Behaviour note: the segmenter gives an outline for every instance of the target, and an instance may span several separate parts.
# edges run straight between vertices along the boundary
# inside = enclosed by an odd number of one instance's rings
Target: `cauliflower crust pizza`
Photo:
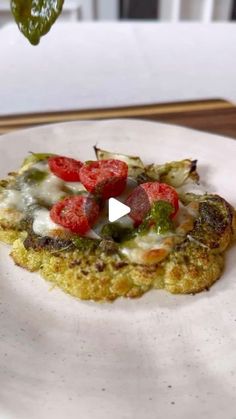
[[[161,164],[144,165],[140,158],[107,152],[95,147],[96,160],[84,162],[76,159],[58,155],[34,153],[26,158],[18,172],[9,173],[6,179],[0,181],[0,240],[11,245],[11,256],[16,264],[32,272],[37,271],[45,278],[61,288],[66,292],[81,299],[104,300],[113,300],[120,296],[133,298],[141,295],[151,289],[165,289],[172,293],[180,294],[195,293],[208,289],[221,276],[224,265],[224,257],[226,250],[234,238],[236,227],[235,209],[219,195],[190,192],[199,181],[196,166],[196,162],[188,159]],[[130,213],[115,222],[108,222],[108,201],[112,196],[130,207]]]

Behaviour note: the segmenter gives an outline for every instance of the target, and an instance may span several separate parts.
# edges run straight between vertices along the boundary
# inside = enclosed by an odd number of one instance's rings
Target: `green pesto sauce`
[[[60,14],[62,10],[64,0],[11,0],[11,7],[12,13],[18,26],[20,30],[33,45],[37,45],[39,43],[41,36],[45,35],[49,30]]]
[[[121,243],[125,241],[129,241],[139,235],[145,235],[150,229],[154,229],[157,234],[164,234],[168,233],[174,229],[172,221],[170,217],[173,212],[173,206],[169,202],[163,201],[158,201],[153,204],[150,211],[147,215],[142,223],[138,228],[134,228],[126,227],[121,224],[117,222],[111,223],[104,225],[101,232],[101,236],[105,239],[110,239],[117,243]]]
[[[126,227],[117,222],[112,222],[114,223],[109,223],[104,225],[101,232],[102,237],[106,239],[111,239],[118,243],[131,239],[135,234],[135,230],[134,228]]]
[[[173,212],[173,206],[169,202],[165,201],[158,201],[154,202],[149,213],[147,215],[141,225],[139,226],[138,231],[139,234],[146,234],[150,228],[154,228],[157,234],[165,234],[173,230],[173,223],[170,217]]]
[[[33,184],[40,183],[48,176],[48,173],[35,168],[33,168],[26,170],[22,175],[22,181],[25,183]]]
[[[80,250],[93,250],[97,248],[100,242],[100,240],[94,239],[78,236],[77,236],[73,238],[72,241],[75,247]]]

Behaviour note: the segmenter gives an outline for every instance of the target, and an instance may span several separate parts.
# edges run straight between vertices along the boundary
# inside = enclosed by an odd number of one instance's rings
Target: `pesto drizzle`
[[[122,226],[119,222],[109,223],[104,225],[101,232],[101,236],[106,239],[110,239],[117,243],[122,243],[126,241],[134,238],[139,235],[143,235],[147,234],[150,229],[154,229],[155,232],[159,235],[165,234],[170,232],[174,230],[174,226],[170,216],[173,212],[173,206],[169,202],[160,200],[161,201],[154,202],[150,210],[141,224],[138,228],[131,228],[126,226]]]
[[[11,0],[11,7],[12,13],[18,26],[20,30],[30,42],[31,44],[36,45],[39,43],[41,36],[45,35],[49,30],[60,14],[63,6],[64,0]]]
[[[145,235],[150,228],[154,228],[157,234],[165,234],[173,230],[173,223],[170,217],[173,212],[173,207],[170,203],[166,201],[161,200],[153,203],[151,208],[149,212],[140,226],[139,225],[138,232]]]

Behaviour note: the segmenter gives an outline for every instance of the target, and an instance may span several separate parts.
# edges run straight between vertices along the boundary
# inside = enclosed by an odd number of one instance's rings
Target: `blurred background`
[[[213,21],[228,21],[236,19],[236,0],[65,0],[64,6],[64,10],[60,18],[61,21],[94,20],[123,20],[136,19],[168,21],[202,21],[206,22]],[[10,0],[0,0],[0,27],[12,20],[10,9]]]
[[[9,118],[1,122],[1,116],[13,115],[14,128],[19,127],[19,122],[14,120],[14,115],[19,114],[50,112],[62,112],[73,112],[68,118],[78,118],[97,118],[98,114],[91,111],[109,109],[102,117],[147,116],[146,106],[151,106],[149,118],[155,118],[162,121],[172,122],[225,134],[236,137],[236,87],[235,83],[236,63],[236,0],[65,0],[62,14],[52,29],[41,41],[37,47],[33,47],[20,32],[10,12],[10,0],[0,0],[0,56],[5,58],[1,60],[0,73],[0,132],[7,132],[10,128]],[[134,110],[124,110],[123,107],[139,107],[138,115]],[[48,122],[47,116],[39,120],[43,123]],[[168,112],[172,115],[167,115],[166,104],[171,104]]]

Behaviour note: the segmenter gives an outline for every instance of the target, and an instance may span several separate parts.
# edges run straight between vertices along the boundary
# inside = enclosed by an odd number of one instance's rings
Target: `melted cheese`
[[[50,207],[64,197],[79,192],[86,190],[80,182],[66,182],[56,176],[51,172],[47,163],[43,162],[39,162],[29,167],[32,169],[36,169],[45,172],[46,176],[43,180],[37,183],[22,182],[21,186],[21,190],[9,189],[5,189],[1,197],[0,208],[16,209],[24,214],[31,207],[35,205],[37,209],[31,212],[33,219],[33,231],[37,234],[43,236],[52,235],[54,231],[59,229],[64,230],[62,227],[52,222],[49,211],[39,204],[43,204]],[[21,174],[25,171],[22,169]]]
[[[156,263],[165,257],[171,250],[175,243],[175,238],[179,237],[177,234],[171,233],[163,235],[159,235],[152,231],[150,231],[145,235],[139,235],[134,239],[129,241],[126,246],[125,243],[121,248],[121,253],[127,257],[132,263],[143,264],[152,263]],[[161,250],[161,252],[152,252],[155,250]]]
[[[36,163],[30,166],[30,168],[38,169],[38,170],[47,172],[49,173],[50,171],[47,161],[43,161]],[[28,167],[27,168],[28,170]]]
[[[56,224],[51,220],[49,211],[46,209],[42,208],[42,209],[35,210],[33,215],[34,217],[33,226],[33,230],[35,234],[42,236],[51,236],[55,230],[59,230],[59,229],[63,230],[63,227],[61,227],[57,224]]]
[[[174,222],[176,231],[161,235],[151,230],[144,235],[139,235],[121,246],[120,251],[124,255],[133,263],[142,264],[158,263],[168,255],[176,244],[184,240],[188,232],[192,229],[194,220],[197,215],[197,210],[190,205],[189,206],[185,206],[180,203],[180,207]]]
[[[53,175],[48,175],[46,179],[40,183],[33,185],[27,184],[29,183],[24,183],[20,191],[12,189],[6,189],[4,193],[3,198],[1,201],[0,206],[6,208],[13,208],[22,211],[26,211],[31,205],[36,204],[38,200],[44,201],[44,203],[48,205],[52,205],[64,196],[65,196],[65,192],[62,191],[63,183],[60,179]]]
[[[35,185],[24,184],[22,191],[27,207],[30,203],[34,203],[38,200],[42,200],[48,205],[52,205],[58,201],[65,196],[65,192],[63,192],[63,188],[64,182],[53,174],[48,174],[45,180]]]
[[[87,192],[85,187],[84,187],[82,183],[78,182],[63,182],[66,188],[67,188],[71,191],[75,193],[78,192],[83,192],[83,191]]]
[[[0,204],[0,208],[6,208],[17,209],[21,211],[24,209],[24,208],[21,191],[19,191],[12,189],[6,189],[3,194],[1,198]]]
[[[192,203],[186,206],[184,206],[180,201],[179,204],[179,209],[175,217],[174,222],[176,228],[177,228],[186,223],[187,220],[196,218],[198,213],[198,203]]]
[[[198,195],[203,195],[207,193],[207,189],[205,184],[201,183],[197,183],[190,181],[188,181],[181,186],[175,189],[179,192],[177,193],[192,193]]]

